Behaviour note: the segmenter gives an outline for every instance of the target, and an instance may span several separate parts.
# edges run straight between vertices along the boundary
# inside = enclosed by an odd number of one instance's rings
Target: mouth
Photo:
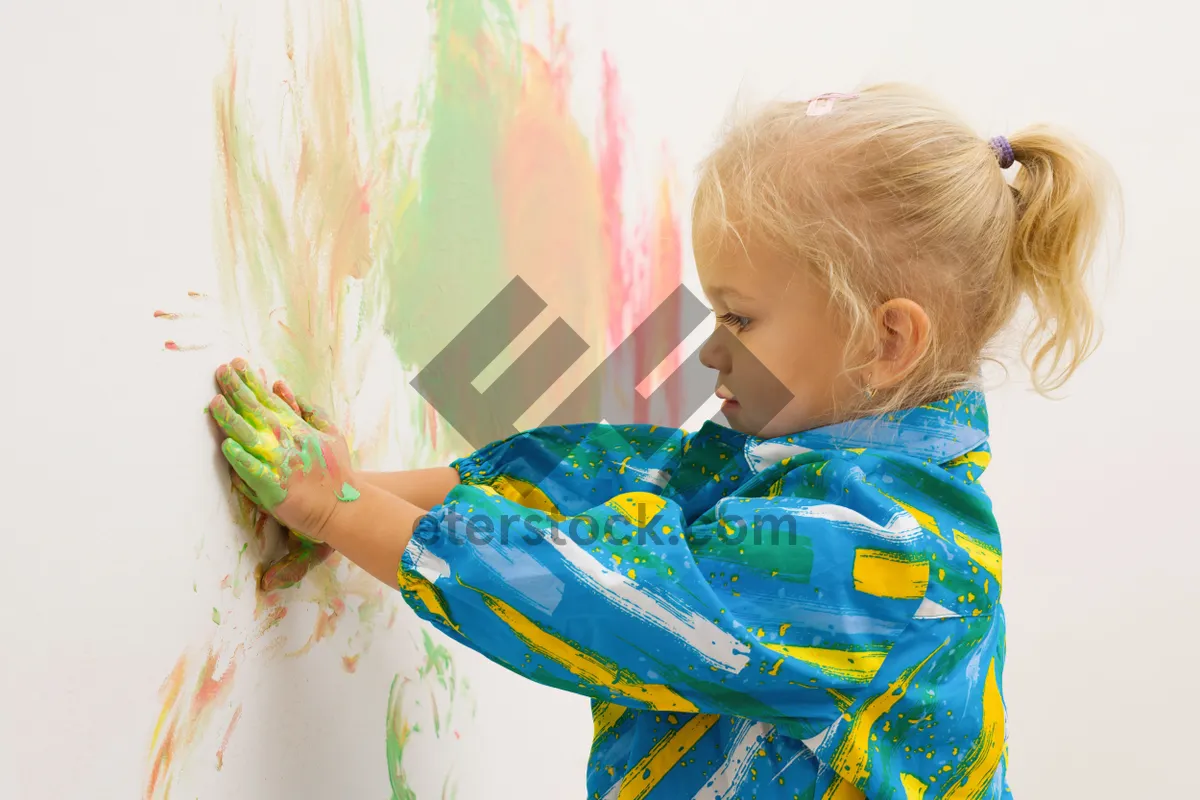
[[[722,411],[739,408],[740,404],[735,395],[723,386],[717,388],[715,393],[718,398],[722,400]]]

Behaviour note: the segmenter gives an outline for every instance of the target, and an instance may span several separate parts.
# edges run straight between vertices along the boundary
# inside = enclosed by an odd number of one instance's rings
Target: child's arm
[[[565,517],[539,488],[537,508],[510,500],[491,486],[521,480],[539,487],[543,463],[508,442],[495,443],[471,457],[460,484],[428,512],[354,475],[344,443],[328,420],[299,403],[301,414],[277,400],[242,364],[217,373],[223,394],[211,404],[214,417],[229,436],[222,449],[239,475],[267,510],[293,529],[331,544],[368,572],[400,588],[417,613],[491,660],[538,682],[632,707],[732,715],[787,725],[790,734],[806,739],[828,728],[866,691],[925,597],[933,543],[907,507],[888,498],[868,482],[877,467],[852,458],[811,456],[770,487],[769,496],[726,500],[693,521],[675,501],[644,491],[626,491]],[[558,480],[596,480],[590,461],[579,460],[578,473]],[[547,490],[577,491],[579,484],[548,481]],[[761,543],[763,533],[777,537],[783,528],[784,541]]]
[[[338,505],[321,532],[324,541],[364,570],[386,584],[395,587],[397,566],[419,521],[429,512],[373,483],[363,483],[358,498]]]
[[[397,580],[410,606],[449,635],[513,671],[539,682],[628,707],[734,715],[786,725],[790,735],[811,738],[837,721],[848,704],[863,696],[922,602],[930,569],[928,537],[910,514],[867,484],[861,465],[835,459],[795,469],[764,497],[725,500],[712,512],[690,522],[678,503],[649,493],[628,492],[571,517],[525,507],[467,479],[424,518],[403,552]]]
[[[388,472],[358,472],[359,478],[422,509],[429,509],[442,503],[449,491],[459,484],[459,474],[453,467],[435,467],[423,469]]]

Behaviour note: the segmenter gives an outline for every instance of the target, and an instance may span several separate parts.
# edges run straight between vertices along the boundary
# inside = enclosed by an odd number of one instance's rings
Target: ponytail
[[[1018,214],[1010,252],[1017,288],[1030,299],[1036,317],[1022,351],[1038,393],[1046,394],[1061,387],[1100,343],[1100,331],[1086,285],[1087,272],[1097,249],[1106,218],[1108,200],[1117,187],[1106,164],[1086,146],[1041,126],[1025,130],[1010,139],[1013,155],[1021,167],[1013,182]]]
[[[1099,329],[1087,289],[1087,270],[1100,242],[1112,183],[1107,165],[1087,148],[1046,128],[1031,127],[1010,138],[986,139],[922,91],[896,83],[865,87],[811,113],[809,103],[776,103],[734,125],[703,166],[694,208],[693,231],[707,231],[739,248],[750,235],[778,249],[828,287],[834,308],[845,323],[848,372],[880,348],[876,311],[889,299],[906,298],[922,306],[931,322],[928,346],[900,380],[856,404],[854,414],[882,414],[937,401],[964,387],[978,385],[985,353],[1006,331],[1028,296],[1035,318],[1023,351],[1036,389],[1045,395],[1061,387],[1098,345]],[[1011,185],[1004,170],[1020,163]]]

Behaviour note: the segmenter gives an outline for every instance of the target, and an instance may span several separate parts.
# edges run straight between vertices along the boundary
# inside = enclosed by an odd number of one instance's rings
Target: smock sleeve
[[[812,732],[826,727],[871,681],[924,598],[930,566],[926,535],[913,515],[869,486],[853,462],[817,457],[790,470],[760,496],[727,498],[689,522],[675,499],[629,487],[590,506],[567,513],[550,501],[513,500],[499,468],[459,463],[464,481],[421,521],[399,565],[399,585],[408,603],[422,616],[459,641],[509,669],[544,684],[631,707],[674,711],[722,713],[769,721],[792,721]],[[472,483],[472,474],[487,473],[488,483]]]

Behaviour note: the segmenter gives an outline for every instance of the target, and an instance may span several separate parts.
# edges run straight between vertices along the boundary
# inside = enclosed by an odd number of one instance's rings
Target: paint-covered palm
[[[216,380],[221,393],[210,402],[209,411],[227,437],[222,444],[222,451],[235,472],[235,484],[245,495],[291,531],[313,544],[320,544],[324,528],[341,503],[357,498],[356,481],[347,444],[336,428],[320,411],[294,396],[281,381],[275,384],[274,392],[268,391],[263,380],[244,360],[238,359],[217,369]]]

